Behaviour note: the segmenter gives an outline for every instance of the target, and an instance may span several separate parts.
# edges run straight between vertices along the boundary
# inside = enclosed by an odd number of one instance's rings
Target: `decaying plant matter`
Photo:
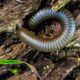
[[[76,32],[74,36],[73,41],[64,48],[57,52],[55,51],[53,55],[52,53],[48,54],[43,52],[39,52],[34,49],[30,46],[29,46],[16,37],[13,34],[17,28],[18,27],[25,27],[23,26],[22,26],[24,22],[23,19],[28,16],[30,15],[32,16],[35,12],[36,11],[41,8],[43,8],[46,6],[39,6],[41,5],[41,1],[44,2],[46,1],[46,5],[49,5],[52,10],[56,11],[61,9],[62,8],[70,2],[74,4],[71,5],[75,4],[76,1],[80,1],[80,0],[6,0],[2,3],[4,4],[0,4],[0,38],[1,43],[0,44],[0,60],[15,59],[26,61],[36,66],[37,69],[42,78],[44,78],[44,80],[62,80],[62,79],[67,77],[68,76],[72,76],[71,73],[72,71],[72,74],[76,74],[75,80],[76,80],[80,79],[80,69],[77,70],[78,73],[74,72],[74,68],[80,67],[80,60],[78,60],[80,56],[80,13],[79,11],[77,15],[75,10],[74,9],[72,13],[74,17],[75,14],[77,16],[75,17],[76,23]],[[51,28],[47,27],[40,33],[39,31],[38,36],[43,37],[43,38],[48,37],[52,38],[59,34],[60,34],[61,29],[60,24],[55,24],[58,22],[53,22],[55,23],[54,26],[51,22]],[[15,65],[16,67],[18,66],[21,71],[21,73],[16,75],[10,76],[9,76],[7,80],[11,80],[14,79],[18,80],[23,79],[25,80],[26,78],[32,80],[37,80],[37,76],[30,72],[29,69],[21,69],[21,65]],[[13,65],[1,65],[0,68],[0,79],[2,79],[1,76],[2,74],[3,76],[8,73],[8,69],[14,67]],[[51,31],[53,32],[54,30],[54,36],[52,33],[47,36],[45,36],[46,33]],[[13,33],[6,36],[2,35],[2,33],[8,34],[9,31]],[[1,40],[1,35],[4,39],[5,37],[5,41]],[[77,57],[76,59],[70,57]],[[22,65],[23,68],[25,68],[26,67]],[[69,57],[70,58],[65,58],[65,57]],[[47,22],[47,26],[49,26],[48,24]],[[45,26],[45,23],[44,25],[41,26]],[[59,28],[56,27],[60,26],[59,27]],[[80,9],[80,4],[79,7]],[[53,28],[53,31],[52,30]],[[12,36],[9,36],[10,35]]]
[[[38,9],[40,4],[41,0],[25,0],[22,2],[21,3],[15,0],[6,0],[4,4],[1,6],[0,7],[0,33],[6,31],[7,32],[11,32],[17,29],[15,28],[18,27],[22,27],[23,23],[23,18],[30,13]]]

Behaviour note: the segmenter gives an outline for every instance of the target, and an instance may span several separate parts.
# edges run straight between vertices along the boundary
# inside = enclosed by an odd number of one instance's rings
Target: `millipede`
[[[25,42],[30,45],[34,48],[40,51],[47,52],[52,52],[60,49],[65,47],[72,39],[76,30],[76,25],[74,19],[72,15],[69,11],[65,9],[60,11],[55,12],[50,9],[45,9],[38,11],[34,16],[33,15],[29,21],[29,28],[32,30],[37,29],[35,28],[39,27],[38,25],[45,20],[49,18],[51,18],[59,20],[63,26],[64,29],[63,30],[61,34],[61,35],[56,38],[48,39],[42,38],[38,36],[37,35],[32,33],[27,29],[23,28],[19,28],[18,31],[18,36]]]

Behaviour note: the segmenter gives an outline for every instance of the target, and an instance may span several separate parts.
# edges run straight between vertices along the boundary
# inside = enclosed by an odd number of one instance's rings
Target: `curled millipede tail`
[[[59,20],[62,24],[64,28],[64,29],[61,35],[59,36],[55,39],[44,39],[40,37],[35,35],[35,34],[29,32],[27,29],[21,28],[18,30],[18,34],[20,38],[28,44],[35,48],[36,49],[40,50],[41,51],[47,52],[51,52],[62,48],[68,44],[72,39],[76,29],[75,24],[75,22],[72,16],[69,11],[65,10],[56,12],[54,12],[50,9],[46,9],[42,10],[37,13],[33,16],[29,22],[29,25],[30,29],[36,29],[34,28],[38,27],[39,24],[46,19],[50,18],[54,18]]]

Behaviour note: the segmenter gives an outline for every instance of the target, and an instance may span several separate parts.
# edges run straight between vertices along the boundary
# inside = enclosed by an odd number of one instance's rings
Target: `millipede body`
[[[45,9],[41,10],[38,12],[30,19],[29,24],[30,29],[34,30],[35,29],[36,29],[41,22],[49,18],[51,18],[59,20],[63,26],[64,29],[63,30],[61,34],[61,35],[56,38],[48,39],[44,39],[32,33],[28,30],[24,28],[20,28],[18,31],[18,36],[24,41],[28,44],[35,48],[35,49],[46,52],[52,52],[56,50],[58,50],[62,48],[68,44],[72,39],[76,29],[75,22],[71,14],[68,10],[64,10],[56,12],[54,12],[50,9]]]

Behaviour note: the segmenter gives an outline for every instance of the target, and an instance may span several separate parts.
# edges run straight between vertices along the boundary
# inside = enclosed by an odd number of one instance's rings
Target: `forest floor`
[[[14,33],[15,32],[9,33],[11,32],[4,32],[0,33],[0,60],[19,60],[24,61],[31,64],[32,65],[36,68],[40,76],[43,80],[80,80],[80,42],[76,43],[74,44],[76,45],[68,46],[67,48],[67,46],[62,49],[58,51],[52,52],[51,53],[41,52],[37,50],[36,50],[27,44],[26,44],[19,39]],[[39,79],[37,75],[32,72],[31,71],[25,64],[7,64],[5,65],[0,65],[0,80],[37,80]],[[39,31],[37,36],[44,38],[53,38],[60,35],[60,33],[62,29],[60,23],[56,21],[52,21],[48,22],[48,20],[46,23],[42,23],[41,26],[41,27],[45,26],[45,28],[41,28]],[[66,8],[71,12],[75,19],[76,23],[76,32],[75,37],[80,37],[80,2],[79,0],[76,2],[72,2],[67,4],[65,7]],[[0,7],[7,3],[5,3],[6,0],[0,0]],[[24,26],[26,26],[26,24],[25,22],[28,20],[25,20],[29,17],[25,16],[27,17],[24,19]],[[10,70],[18,70],[15,74]],[[42,6],[44,1],[45,3],[45,0],[43,1],[42,2]],[[44,4],[43,8],[45,6]],[[42,7],[43,6],[39,7],[42,8]],[[50,0],[47,0],[48,1]]]

